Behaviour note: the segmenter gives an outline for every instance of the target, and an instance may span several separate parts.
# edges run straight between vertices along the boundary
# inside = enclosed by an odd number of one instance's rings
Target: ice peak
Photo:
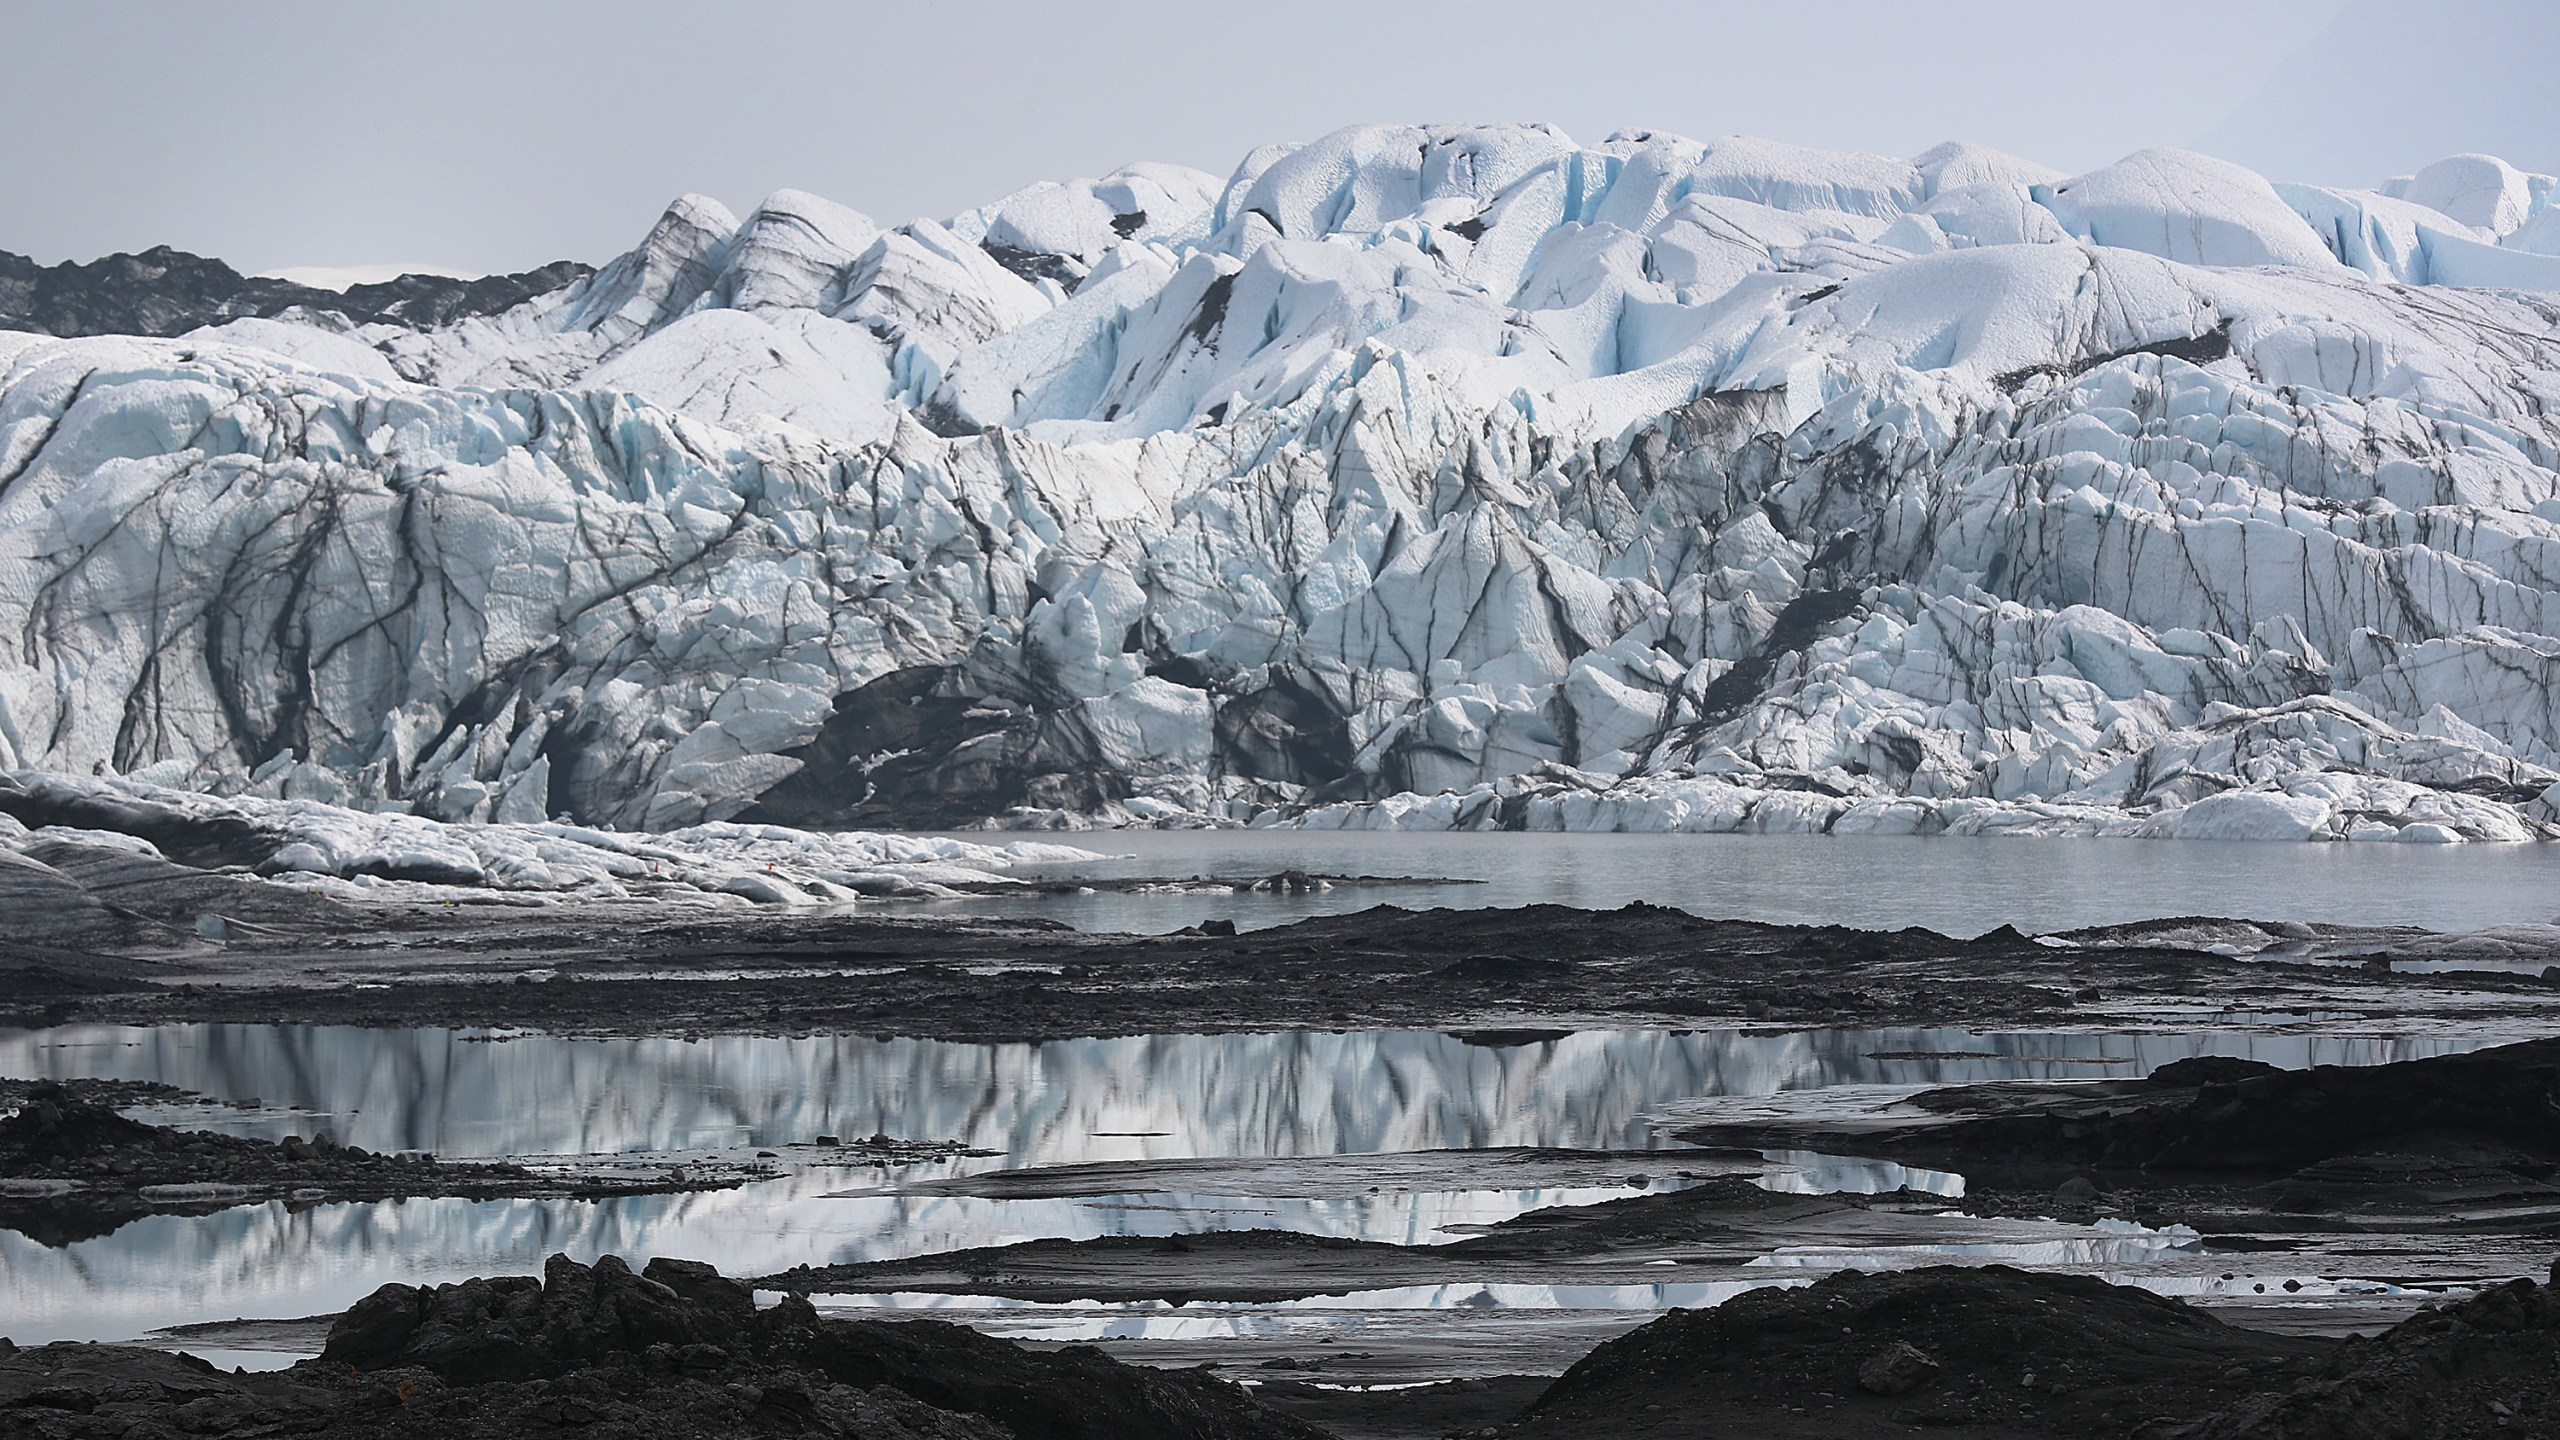
[[[828,308],[838,299],[834,282],[878,236],[879,227],[865,214],[802,190],[783,189],[765,197],[738,228],[726,256],[719,289],[727,304],[739,309]]]
[[[1912,158],[1911,165],[1920,173],[1927,196],[1975,185],[2026,186],[2058,184],[2067,178],[2064,172],[1998,150],[1968,142],[1948,140]]]
[[[614,260],[593,276],[565,319],[570,327],[592,331],[614,346],[639,338],[684,312],[714,284],[739,221],[716,199],[689,193],[671,203],[639,246]]]
[[[2497,156],[2462,153],[2433,162],[2390,193],[2432,209],[2460,223],[2481,230],[2494,237],[2506,235],[2521,226],[2535,208],[2532,179]]]
[[[2185,264],[2220,267],[2280,265],[2322,270],[2337,263],[2326,245],[2265,178],[2237,164],[2190,151],[2158,148],[2141,150],[2099,170],[2036,189],[2035,194],[2073,234],[2100,245],[2138,250]]]

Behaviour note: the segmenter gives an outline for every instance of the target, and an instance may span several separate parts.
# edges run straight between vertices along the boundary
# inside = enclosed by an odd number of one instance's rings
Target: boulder
[[[1875,1352],[1858,1367],[1857,1380],[1860,1389],[1879,1396],[1897,1396],[1909,1393],[1925,1384],[1938,1373],[1938,1363],[1924,1351],[1905,1340],[1894,1340]]]

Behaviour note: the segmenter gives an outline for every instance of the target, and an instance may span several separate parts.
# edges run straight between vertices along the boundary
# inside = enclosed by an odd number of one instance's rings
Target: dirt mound
[[[123,1147],[152,1145],[165,1132],[125,1117],[108,1105],[86,1102],[59,1084],[44,1084],[30,1090],[16,1113],[0,1120],[0,1175],[15,1174],[23,1166],[84,1159]]]
[[[1225,1383],[1201,1375],[1130,1368],[1086,1347],[1038,1354],[963,1327],[930,1321],[881,1322],[824,1320],[799,1296],[758,1311],[748,1287],[698,1263],[659,1259],[636,1276],[612,1256],[587,1267],[555,1255],[541,1280],[508,1278],[434,1287],[385,1286],[352,1308],[333,1330],[321,1361],[362,1373],[415,1367],[457,1386],[556,1379],[582,1371],[677,1364],[715,1369],[737,1363],[802,1372],[814,1383],[895,1390],[938,1409],[994,1418],[1022,1440],[1292,1440],[1317,1434],[1298,1422],[1271,1414]]]
[[[851,1322],[822,1319],[800,1298],[758,1311],[749,1288],[702,1264],[658,1259],[637,1275],[611,1256],[590,1267],[554,1256],[541,1280],[515,1276],[434,1287],[385,1286],[351,1309],[332,1330],[324,1356],[276,1374],[221,1376],[198,1360],[121,1347],[60,1344],[0,1355],[0,1433],[72,1440],[119,1435],[505,1437],[573,1429],[593,1440],[666,1440],[745,1435],[826,1435],[905,1440],[1321,1440],[1322,1431],[1262,1407],[1237,1388],[1202,1374],[1135,1369],[1084,1347],[1040,1354],[939,1321]]]
[[[275,1436],[365,1437],[369,1440],[471,1440],[572,1433],[591,1440],[699,1440],[743,1436],[857,1436],[864,1440],[1008,1440],[1007,1430],[981,1417],[950,1414],[892,1390],[866,1390],[820,1382],[794,1371],[678,1362],[655,1369],[583,1370],[552,1379],[459,1388],[416,1368],[354,1376],[335,1366],[330,1373],[223,1374],[196,1357],[121,1346],[57,1344],[10,1354],[0,1350],[0,1433],[32,1440],[175,1440],[181,1436],[228,1440]]]
[[[2224,1084],[2281,1073],[2281,1067],[2262,1061],[2222,1056],[2198,1056],[2167,1063],[2153,1069],[2147,1078],[2155,1084],[2183,1087],[2198,1087],[2208,1084]]]
[[[2554,1266],[2554,1287],[2519,1279],[2458,1304],[2420,1314],[2376,1338],[2349,1340],[2313,1378],[2282,1393],[2258,1397],[2179,1435],[2179,1440],[2384,1440],[2388,1437],[2423,1436],[2436,1440],[2560,1434],[2560,1266]]]
[[[2138,1111],[2116,1122],[2088,1126],[2083,1141],[2093,1161],[2193,1170],[2295,1168],[2372,1149],[2411,1135],[2477,1137],[2548,1156],[2560,1153],[2560,1041],[2545,1040],[2453,1055],[2365,1067],[2322,1066],[2306,1070],[2266,1072],[2199,1084],[2185,1104]]]
[[[1578,969],[1573,962],[1526,956],[1481,954],[1468,956],[1432,972],[1436,977],[1456,982],[1493,984],[1533,982],[1573,977]]]
[[[1998,1267],[1930,1269],[1875,1275],[1847,1272],[1806,1288],[1752,1291],[1710,1311],[1679,1311],[1601,1346],[1557,1381],[1521,1419],[1520,1435],[1859,1437],[1906,1436],[1915,1424],[1966,1437],[2127,1437],[2156,1422],[2188,1423],[2314,1372],[2332,1345],[2240,1329],[2169,1299],[2083,1277],[2046,1275]]]

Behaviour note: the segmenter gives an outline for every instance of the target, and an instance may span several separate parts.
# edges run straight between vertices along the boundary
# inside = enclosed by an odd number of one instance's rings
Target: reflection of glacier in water
[[[1639,1148],[1665,1143],[1649,1116],[1674,1100],[1862,1085],[2131,1076],[2196,1053],[2245,1055],[2283,1065],[2374,1063],[2468,1048],[2453,1036],[1979,1034],[1948,1028],[1784,1033],[1599,1031],[1497,1049],[1426,1031],[1157,1036],[990,1045],[857,1037],[598,1040],[283,1026],[81,1027],[0,1035],[0,1075],[153,1079],[270,1108],[233,1114],[251,1134],[329,1129],[341,1142],[459,1156],[767,1146],[829,1134],[962,1139],[1001,1156],[897,1171],[902,1181],[998,1167],[1205,1156],[1310,1156],[1495,1146]],[[1447,1238],[1438,1228],[1617,1194],[1576,1185],[1480,1189],[1492,1176],[1453,1174],[1446,1188],[1290,1198],[1165,1195],[1029,1200],[913,1195],[830,1198],[876,1172],[820,1166],[735,1191],[592,1202],[432,1200],[294,1208],[271,1202],[200,1217],[154,1217],[58,1250],[0,1230],[0,1330],[17,1338],[122,1337],[171,1322],[331,1312],[381,1283],[535,1271],[547,1253],[697,1256],[736,1274],[1041,1238],[1274,1227],[1413,1243]]]
[[[1951,1084],[1985,1080],[2129,1077],[2197,1053],[2245,1055],[2285,1066],[2374,1063],[2469,1047],[2461,1038],[2281,1034],[1981,1035],[1950,1027],[1788,1032],[1582,1031],[1554,1041],[1495,1048],[1428,1031],[1149,1036],[987,1045],[853,1036],[595,1040],[433,1029],[233,1025],[145,1027],[86,1026],[0,1034],[0,1074],[21,1077],[112,1077],[162,1081],[225,1099],[263,1099],[247,1129],[272,1134],[328,1128],[340,1142],[453,1156],[606,1152],[788,1143],[824,1133],[966,1140],[1017,1166],[1180,1156],[1303,1155],[1494,1146],[1641,1147],[1655,1143],[1649,1113],[1668,1100],[1865,1084]]]
[[[1940,1243],[1893,1246],[1789,1245],[1747,1262],[1746,1268],[1837,1270],[1841,1269],[1890,1270],[1969,1260],[2041,1268],[2135,1264],[2176,1255],[2198,1255],[2203,1249],[2200,1233],[2182,1224],[2156,1229],[2109,1216],[2090,1225],[2069,1227],[2074,1233],[2043,1238],[1969,1243]]]

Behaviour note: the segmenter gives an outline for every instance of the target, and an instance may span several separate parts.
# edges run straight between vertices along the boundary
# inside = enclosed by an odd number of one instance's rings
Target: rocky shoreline
[[[321,1355],[278,1373],[225,1375],[191,1355],[109,1345],[0,1346],[0,1423],[37,1440],[178,1436],[493,1436],[574,1432],[595,1438],[826,1434],[888,1440],[1319,1440],[1329,1434],[1437,1434],[1505,1407],[1525,1386],[1435,1386],[1360,1401],[1294,1381],[1292,1363],[1250,1388],[1206,1374],[1123,1365],[1093,1348],[1031,1349],[940,1322],[826,1319],[797,1295],[760,1309],[750,1288],[698,1263],[657,1258],[637,1273],[610,1256],[589,1267],[555,1256],[542,1275],[382,1288],[334,1322]],[[1836,1275],[1804,1288],[1759,1289],[1709,1311],[1675,1311],[1599,1348],[1512,1413],[1456,1434],[1515,1437],[1756,1435],[1781,1440],[1882,1440],[1920,1428],[1973,1440],[2334,1440],[2378,1436],[2480,1437],[2543,1434],[2560,1421],[2560,1264],[2549,1287],[2525,1278],[2425,1312],[2373,1338],[2336,1341],[2253,1332],[2139,1289],[1997,1266]],[[1320,1428],[1357,1411],[1357,1429]]]
[[[277,1374],[223,1376],[198,1360],[128,1347],[58,1344],[0,1355],[0,1424],[40,1440],[163,1435],[509,1436],[573,1431],[591,1437],[699,1437],[762,1434],[862,1436],[877,1440],[1319,1440],[1322,1431],[1262,1408],[1232,1386],[1204,1376],[1123,1366],[1091,1350],[1044,1355],[935,1321],[889,1324],[823,1320],[802,1301],[758,1310],[749,1289],[700,1264],[658,1258],[638,1274],[610,1256],[591,1267],[555,1256],[540,1279],[504,1276],[430,1288],[387,1285],[336,1321],[322,1355]]]
[[[743,913],[636,913],[628,906],[552,907],[536,912],[386,904],[357,908],[245,880],[269,903],[255,928],[220,946],[0,947],[0,1024],[310,1023],[383,1027],[511,1027],[587,1035],[884,1033],[969,1041],[1331,1028],[1520,1032],[1614,1027],[1967,1025],[1980,1027],[2137,1029],[2196,1012],[2357,1014],[2534,1032],[2560,987],[2560,927],[2525,927],[2497,936],[2183,918],[2034,937],[2004,927],[1976,937],[1718,920],[1639,902],[1605,913],[1548,905],[1482,911],[1374,908],[1240,933],[1222,923],[1159,936],[1081,933],[1054,922],[758,909]]]
[[[149,1124],[126,1117],[114,1107],[126,1089],[115,1082],[40,1082],[22,1089],[15,1113],[0,1119],[0,1226],[53,1246],[109,1232],[145,1214],[204,1214],[244,1204],[280,1200],[299,1207],[335,1202],[446,1197],[588,1199],[735,1188],[769,1172],[747,1164],[668,1166],[646,1175],[592,1170],[539,1171],[508,1162],[454,1162],[423,1153],[385,1154],[334,1142],[325,1134],[277,1141]]]
[[[2139,1289],[1997,1267],[1836,1276],[1801,1290],[1759,1290],[1712,1310],[1673,1314],[1602,1346],[1548,1389],[1509,1433],[1537,1437],[1747,1434],[1783,1440],[1865,1440],[1927,1431],[1969,1437],[2137,1437],[2142,1440],[2340,1440],[2348,1437],[2533,1435],[2560,1421],[2560,1292],[2525,1279],[2412,1319],[2371,1340],[2331,1342],[2247,1330]]]
[[[2560,1041],[2543,1040],[2382,1065],[2285,1070],[2262,1063],[2211,1057],[2165,1065],[2142,1080],[1944,1087],[1857,1115],[1689,1125],[1680,1137],[1699,1145],[1843,1150],[1958,1168],[1969,1177],[1964,1205],[1980,1213],[2014,1213],[2023,1204],[2070,1216],[2131,1215],[2150,1223],[2181,1223],[2243,1243],[2251,1236],[2425,1230],[2477,1236],[2560,1234]]]

